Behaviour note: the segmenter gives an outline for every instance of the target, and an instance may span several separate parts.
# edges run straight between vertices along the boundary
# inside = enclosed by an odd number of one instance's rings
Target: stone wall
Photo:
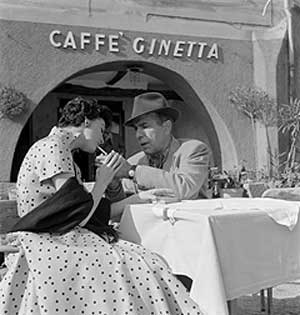
[[[26,121],[40,101],[57,86],[72,76],[88,71],[113,69],[132,63],[138,63],[144,66],[144,72],[162,80],[181,96],[189,110],[196,113],[201,119],[201,127],[209,137],[218,164],[228,170],[245,158],[253,166],[255,166],[254,150],[255,140],[249,119],[231,107],[228,101],[228,94],[234,88],[240,85],[253,85],[254,69],[252,31],[232,29],[226,33],[229,26],[220,27],[216,30],[207,26],[198,31],[198,35],[186,35],[187,29],[178,30],[177,35],[169,33],[153,32],[128,31],[124,29],[115,29],[86,26],[80,26],[77,21],[73,26],[66,25],[0,20],[0,84],[11,85],[26,94],[33,102],[33,108],[18,123],[7,120],[0,120],[0,143],[2,151],[0,158],[0,180],[9,180],[11,165],[17,140]],[[106,44],[97,51],[92,44],[80,49],[80,37],[84,33],[119,36],[119,51],[114,50],[114,44]],[[54,47],[48,36],[55,30],[59,31],[59,37],[55,37],[56,41],[66,39],[67,34],[71,31],[76,42],[76,47]],[[152,44],[154,39],[160,42],[167,39],[173,42],[173,53],[166,55],[155,51],[151,53]],[[181,43],[191,42],[202,43],[203,53],[199,58],[199,49],[189,56],[187,45],[182,55],[179,48],[174,54],[175,46]],[[275,74],[272,69],[277,67],[277,51],[268,59],[265,80],[273,83]],[[132,43],[138,38],[142,38],[148,44],[147,49],[140,51],[132,49]],[[215,43],[217,45],[218,57],[211,49]],[[276,47],[280,45],[282,39],[276,38]],[[263,53],[273,46],[268,45]],[[92,25],[96,21],[91,18]]]

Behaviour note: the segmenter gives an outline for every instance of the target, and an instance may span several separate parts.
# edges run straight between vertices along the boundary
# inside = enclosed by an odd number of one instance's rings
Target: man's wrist
[[[136,178],[136,171],[137,165],[132,165],[129,171],[128,172],[128,177],[131,181],[132,180],[134,191],[135,194],[138,193],[138,186]]]
[[[128,171],[128,172],[127,174],[129,179],[134,180],[135,178],[135,174],[137,165],[132,165]]]

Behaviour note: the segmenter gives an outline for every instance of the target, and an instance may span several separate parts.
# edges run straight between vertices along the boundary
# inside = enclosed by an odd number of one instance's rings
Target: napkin
[[[175,208],[170,208],[165,204],[155,204],[152,208],[152,210],[155,216],[156,216],[163,219],[164,220],[169,220],[171,224],[174,224],[176,220],[175,216],[175,212],[178,210]]]

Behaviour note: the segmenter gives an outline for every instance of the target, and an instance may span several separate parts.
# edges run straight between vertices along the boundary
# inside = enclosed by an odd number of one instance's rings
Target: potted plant
[[[275,100],[268,95],[268,93],[259,88],[255,87],[237,87],[229,93],[229,100],[231,104],[241,112],[251,119],[253,134],[258,134],[257,136],[258,138],[263,135],[257,133],[259,128],[261,124],[265,130],[265,134],[267,145],[267,168],[270,176],[272,176],[272,170],[273,160],[269,130],[269,127],[276,126],[277,122],[277,105]],[[255,158],[257,163],[258,159],[258,155],[257,144],[255,147]]]
[[[1,86],[0,84],[0,118],[6,118],[13,119],[25,113],[27,110],[29,106],[30,102],[26,96],[21,92],[17,91],[15,88],[6,86]]]
[[[279,130],[283,133],[288,133],[290,141],[286,159],[285,163],[285,167],[286,171],[289,170],[292,172],[297,170],[296,169],[299,165],[296,160],[297,146],[297,141],[299,141],[300,131],[300,100],[296,98],[291,100],[290,104],[282,104],[279,110]]]

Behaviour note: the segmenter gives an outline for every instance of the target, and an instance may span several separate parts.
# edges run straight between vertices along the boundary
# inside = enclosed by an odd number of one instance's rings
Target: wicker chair
[[[270,188],[265,191],[262,196],[264,198],[268,198],[281,199],[291,201],[300,201],[300,187],[296,187],[292,188]]]
[[[0,200],[8,200],[9,198],[10,191],[15,189],[16,187],[16,183],[12,182],[0,182]]]
[[[11,246],[7,246],[5,240],[5,235],[18,219],[17,209],[17,205],[16,200],[11,200],[8,198],[12,197],[11,192],[16,188],[16,183],[8,182],[0,182],[0,252],[5,252],[10,250],[15,251]]]
[[[6,234],[7,232],[12,226],[16,221],[18,219],[17,210],[17,204],[16,200],[10,200],[11,195],[11,191],[15,190],[16,184],[17,183],[5,182],[0,182],[0,235]]]

